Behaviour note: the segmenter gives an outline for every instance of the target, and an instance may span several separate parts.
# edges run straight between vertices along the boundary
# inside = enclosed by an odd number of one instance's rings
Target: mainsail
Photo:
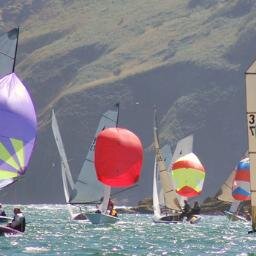
[[[226,180],[221,187],[219,192],[218,193],[217,198],[222,201],[227,202],[231,202],[231,203],[235,201],[235,200],[232,195],[232,191],[233,183],[235,175],[235,171],[234,169]]]
[[[14,73],[4,76],[0,81],[0,114],[1,118],[0,127],[0,189],[15,181],[17,178],[25,173],[31,156],[35,141],[37,122],[34,107],[30,96],[25,87],[19,79]]]
[[[165,206],[164,201],[163,190],[161,184],[159,170],[156,158],[155,157],[154,168],[153,187],[153,203],[154,215],[156,218],[160,218],[161,216],[161,207]],[[172,155],[171,153],[171,149],[170,145],[166,145],[160,149],[163,155],[166,166],[170,166],[171,162]]]
[[[156,156],[156,159],[159,170],[160,175],[160,179],[164,194],[164,198],[165,206],[170,209],[177,210],[181,210],[181,207],[177,199],[177,195],[171,179],[171,175],[164,161],[164,158],[160,149],[157,130],[156,109],[154,112],[154,131],[153,129],[154,137],[154,144]]]
[[[68,203],[70,199],[69,189],[69,185],[72,191],[74,188],[74,182],[71,174],[69,165],[67,159],[63,143],[60,133],[59,128],[55,114],[54,110],[52,110],[52,129],[53,133],[57,146],[60,155],[61,161],[62,178],[63,182],[64,194],[65,195],[66,203]]]
[[[250,184],[251,195],[252,217],[252,227],[253,231],[256,231],[256,99],[256,60],[249,68],[246,72],[246,102],[247,124],[248,140],[249,148],[250,170]]]
[[[17,49],[18,42],[19,28],[15,28],[9,31],[10,32],[0,34],[0,78],[13,72],[14,72],[15,64]]]

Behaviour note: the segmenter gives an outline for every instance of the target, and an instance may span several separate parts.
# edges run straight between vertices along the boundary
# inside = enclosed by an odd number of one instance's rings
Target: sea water
[[[19,237],[0,237],[0,255],[92,255],[182,255],[225,255],[256,256],[256,234],[247,234],[250,229],[250,223],[238,222],[231,222],[224,216],[204,216],[200,222],[194,225],[185,223],[179,224],[155,224],[152,220],[152,215],[138,214],[119,214],[120,221],[114,224],[108,225],[94,225],[87,223],[81,223],[69,221],[69,215],[65,205],[27,205],[21,207],[25,215],[27,222],[26,230],[24,235]],[[13,206],[9,205],[4,207],[9,216]]]

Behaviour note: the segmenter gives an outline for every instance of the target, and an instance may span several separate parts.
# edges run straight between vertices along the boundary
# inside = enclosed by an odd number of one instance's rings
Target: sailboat
[[[171,157],[171,149],[169,145],[167,145],[160,149],[157,129],[157,125],[156,108],[154,114],[154,145],[156,153],[154,168],[153,185],[153,204],[154,212],[153,221],[156,223],[176,223],[184,221],[180,216],[182,212],[182,208],[187,197],[183,197],[177,194],[173,183],[170,169],[171,163],[177,161],[181,157],[192,152],[193,148],[193,135],[190,135],[184,138],[177,143],[176,148],[174,152],[173,157]]]
[[[94,224],[108,223],[112,223],[118,220],[118,217],[111,214],[106,214],[106,208],[110,198],[110,191],[112,187],[119,188],[129,187],[135,184],[139,179],[142,166],[143,156],[143,147],[138,137],[132,132],[127,129],[116,127],[107,128],[99,133],[96,140],[95,153],[95,164],[96,174],[99,181],[106,186],[103,200],[102,207],[99,211],[92,213],[86,215]]]
[[[224,211],[224,213],[231,221],[244,220],[243,218],[237,214],[239,205],[240,205],[240,202],[234,199],[234,198],[232,195],[232,191],[233,183],[235,175],[235,171],[234,169],[222,185],[217,195],[217,199],[224,202],[230,202],[231,204],[229,210]]]
[[[14,72],[17,49],[19,29],[13,29],[4,35],[0,36],[0,43],[2,38],[4,42],[10,42],[10,45],[2,48],[2,54],[4,54],[4,58],[8,57],[9,61],[2,71],[0,72],[5,75],[0,79],[0,114],[1,118],[0,127],[0,190],[16,182],[26,173],[30,159],[32,154],[36,136],[37,124],[36,115],[33,103],[29,94],[26,88]],[[12,70],[7,74],[10,63],[12,63]],[[5,217],[1,217],[1,220],[5,219],[9,219]]]
[[[246,218],[239,215],[239,207],[241,202],[250,200],[250,167],[249,158],[243,158],[238,164],[235,170],[235,174],[233,179],[232,190],[232,196],[234,200],[231,205],[229,211],[224,211],[228,218],[233,221],[238,220],[247,221],[247,219]]]
[[[72,205],[88,205],[96,207],[97,205],[101,205],[98,207],[103,211],[105,206],[108,202],[106,203],[103,199],[104,203],[103,205],[102,199],[105,193],[109,193],[108,190],[110,191],[108,187],[104,187],[97,179],[95,171],[94,162],[94,155],[96,139],[97,136],[100,131],[108,127],[116,126],[117,118],[118,114],[118,110],[114,111],[110,110],[104,113],[101,118],[93,140],[90,146],[85,160],[77,180],[78,181],[74,182],[72,176],[65,152],[56,117],[53,109],[52,114],[52,128],[54,136],[58,149],[61,160],[61,169],[64,192],[65,197],[66,201],[70,215],[71,220],[83,220],[87,219],[90,213],[74,213]]]
[[[247,125],[248,141],[250,168],[250,184],[251,200],[252,222],[252,232],[256,232],[256,138],[255,134],[256,130],[256,78],[256,61],[254,61],[252,65],[248,68],[245,75],[246,81],[246,105]]]

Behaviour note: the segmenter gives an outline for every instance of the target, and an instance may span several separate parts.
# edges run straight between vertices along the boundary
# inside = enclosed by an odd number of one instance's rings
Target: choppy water
[[[115,224],[106,226],[100,226],[83,223],[69,222],[68,217],[68,213],[64,205],[30,205],[22,207],[28,223],[25,234],[21,237],[0,237],[0,255],[111,255],[215,255],[227,255],[256,256],[256,235],[248,235],[247,233],[250,228],[250,223],[236,222],[230,222],[223,216],[204,216],[201,222],[195,225],[187,224],[178,224],[174,225],[160,224],[153,224],[151,215],[125,214],[120,216],[121,221]],[[11,214],[12,206],[6,206],[7,212]]]

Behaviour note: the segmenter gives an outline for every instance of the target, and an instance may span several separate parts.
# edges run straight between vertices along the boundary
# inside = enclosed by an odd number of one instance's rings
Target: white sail
[[[67,205],[68,209],[71,219],[73,219],[74,215],[73,210],[72,212],[72,207],[69,203],[68,205],[70,195],[69,194],[68,184],[66,176],[65,166],[62,161],[61,164],[61,169],[62,177],[64,192],[65,198]]]
[[[74,189],[74,183],[70,170],[66,155],[64,147],[60,133],[56,117],[53,109],[52,112],[52,129],[57,146],[60,156],[61,160],[62,176],[63,177],[65,178],[65,182],[63,179],[63,185],[65,194],[66,202],[70,201],[69,200],[70,194],[69,196],[67,181],[71,189]]]
[[[252,227],[253,231],[256,231],[256,135],[255,137],[256,129],[256,60],[249,68],[246,72],[246,99],[247,121],[247,126],[249,150],[250,170],[250,177],[251,195],[252,217]]]
[[[156,110],[155,113],[154,133],[154,145],[156,154],[157,164],[159,169],[160,177],[161,184],[164,192],[164,196],[165,206],[170,209],[176,210],[180,210],[181,208],[178,202],[177,201],[177,196],[171,180],[171,176],[169,171],[165,164],[164,159],[164,158],[160,149],[158,137],[157,133],[156,118]]]
[[[184,139],[179,140],[177,144],[173,155],[172,162],[173,163],[181,157],[186,155],[192,152],[193,152],[193,136],[192,134],[188,136],[183,138]],[[184,205],[184,201],[188,199],[185,197],[183,197],[177,194],[177,198],[181,207],[185,206]]]
[[[86,157],[86,159],[83,165],[71,195],[70,199],[70,203],[74,204],[77,203],[97,204],[101,202],[104,191],[104,187],[102,183],[99,182],[96,176],[96,173],[94,165],[94,154],[96,138],[99,132],[106,128],[115,127],[117,123],[118,111],[108,111],[103,114],[100,121],[96,132],[93,140],[90,146],[89,151]]]
[[[56,117],[53,109],[52,112],[52,129],[57,146],[61,160],[61,170],[63,185],[64,192],[65,198],[66,203],[68,203],[70,198],[69,190],[69,186],[71,190],[72,189],[74,188],[74,183],[70,170],[65,151],[64,147],[60,133]],[[74,215],[73,211],[72,210],[72,206],[68,204],[68,210],[72,219]]]
[[[154,167],[153,180],[153,205],[154,215],[156,218],[160,218],[161,213],[160,210],[159,199],[158,195],[157,182],[157,178],[158,174],[157,169],[157,162],[155,157]]]
[[[159,179],[160,177],[157,162],[155,158],[154,169],[153,188],[153,201],[154,215],[156,218],[160,218],[161,212],[161,206],[164,206],[164,200],[163,191],[160,180]],[[165,145],[162,149],[161,147],[161,151],[163,155],[166,166],[170,166],[171,162],[171,158],[172,154],[171,153],[171,149],[170,145]]]
[[[188,136],[180,140],[179,140],[177,144],[173,155],[172,162],[174,162],[179,158],[183,156],[192,152],[193,152],[193,136],[192,134]]]
[[[235,170],[233,170],[230,175],[221,187],[219,192],[218,193],[217,198],[222,201],[229,202],[235,202],[235,200],[232,195],[232,188],[235,175]]]
[[[99,209],[102,213],[106,213],[107,211],[109,200],[110,199],[111,187],[106,185],[104,187],[104,193],[103,200],[99,208]]]
[[[240,201],[235,200],[231,205],[229,211],[229,212],[233,213],[237,213],[239,205],[240,205]]]

